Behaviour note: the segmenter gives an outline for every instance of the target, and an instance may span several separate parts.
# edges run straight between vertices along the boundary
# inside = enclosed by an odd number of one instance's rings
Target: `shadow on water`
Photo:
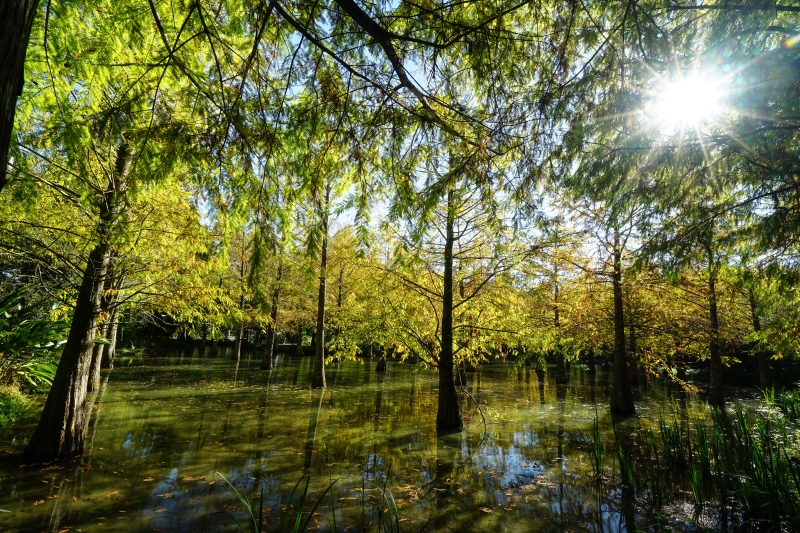
[[[553,372],[504,363],[490,364],[469,371],[465,388],[476,402],[462,396],[466,425],[464,432],[438,437],[435,426],[437,373],[389,361],[386,373],[374,373],[373,363],[341,362],[331,373],[328,390],[310,390],[311,357],[277,356],[273,370],[259,371],[261,356],[244,353],[240,362],[229,361],[229,348],[211,349],[160,357],[119,359],[112,374],[105,373],[97,394],[88,399],[87,450],[84,456],[64,464],[20,466],[21,452],[36,420],[28,419],[0,435],[0,507],[13,512],[0,516],[0,530],[31,532],[68,530],[213,532],[240,531],[226,513],[244,521],[244,508],[227,485],[214,479],[220,471],[245,498],[257,498],[263,489],[264,531],[283,531],[281,517],[290,492],[304,473],[310,474],[309,494],[312,501],[336,478],[334,507],[325,497],[311,523],[326,532],[333,512],[340,530],[375,532],[383,515],[382,487],[390,491],[397,503],[403,532],[562,532],[573,531],[614,532],[653,531],[653,514],[642,509],[646,497],[636,484],[619,475],[620,459],[642,453],[638,435],[657,426],[658,411],[662,408],[687,420],[705,417],[705,404],[695,397],[659,384],[640,391],[640,417],[612,424],[607,413],[609,372],[598,368],[596,376],[573,364],[557,382]],[[595,421],[596,405],[605,444],[608,482],[596,483],[587,442]]]

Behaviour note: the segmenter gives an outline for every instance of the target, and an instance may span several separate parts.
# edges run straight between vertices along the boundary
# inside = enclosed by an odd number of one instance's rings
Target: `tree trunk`
[[[627,369],[625,339],[625,329],[623,305],[621,254],[618,231],[614,230],[613,271],[612,280],[614,304],[614,374],[611,399],[611,413],[629,416],[635,414],[635,407]]]
[[[95,343],[92,352],[90,363],[90,368],[87,381],[87,392],[92,392],[98,389],[100,384],[101,367],[103,350],[105,344],[99,344]],[[97,326],[96,338],[106,339],[111,326],[107,323]],[[105,312],[101,311],[101,315]]]
[[[119,325],[118,312],[119,314],[118,303],[112,307],[110,321],[110,329],[108,335],[109,344],[103,346],[103,350],[100,368],[107,369],[112,369],[115,355]]]
[[[711,256],[709,259],[709,280],[708,284],[709,294],[710,341],[709,347],[710,351],[711,367],[710,385],[709,404],[716,406],[723,406],[725,402],[724,391],[724,371],[721,359],[721,352],[719,338],[719,324],[715,285],[716,277],[716,270]]]
[[[102,306],[103,291],[111,255],[110,239],[114,228],[118,221],[127,187],[125,181],[133,153],[124,141],[118,149],[114,172],[110,175],[109,184],[100,203],[100,223],[97,231],[98,243],[89,256],[78,295],[69,334],[37,428],[27,444],[24,454],[25,462],[43,461],[71,457],[82,453],[84,448],[84,405],[98,319]]]
[[[234,354],[231,359],[239,361],[241,359],[242,345],[242,341],[244,334],[244,323],[240,322],[238,326],[237,337]]]
[[[768,353],[756,344],[755,347],[758,366],[760,387],[765,390],[773,386],[769,363],[770,358]],[[758,314],[758,305],[752,289],[749,290],[749,299],[753,328],[755,332],[761,332],[760,318]]]
[[[587,372],[592,374],[596,373],[596,370],[594,354],[594,349],[593,347],[588,349],[588,367]]]
[[[107,267],[101,300],[100,311],[98,318],[104,317],[106,321],[97,326],[95,342],[98,338],[107,340],[110,329],[110,310],[113,304],[110,292],[112,288],[111,258]],[[98,389],[100,385],[101,366],[104,344],[99,344],[95,343],[93,347],[89,373],[87,383],[87,392],[92,392]]]
[[[260,367],[261,370],[273,370],[273,358],[275,334],[275,329],[273,325],[269,325],[267,330],[266,341],[264,351],[264,355]]]
[[[385,373],[387,369],[386,357],[387,356],[383,355],[379,357],[376,367],[376,372],[379,373]]]
[[[207,344],[208,323],[203,323],[201,326],[201,340],[199,350],[201,353],[205,352]]]
[[[447,197],[448,201],[447,210],[446,235],[444,253],[444,273],[441,339],[442,343],[439,361],[439,390],[437,420],[437,430],[456,430],[462,428],[462,422],[454,380],[453,367],[454,362],[453,345],[453,257],[454,235],[454,220],[453,193],[450,189]]]
[[[24,83],[24,63],[30,35],[38,4],[38,0],[4,0],[0,5],[0,192],[8,182],[7,170],[9,149],[11,142],[17,98],[21,95]]]
[[[326,388],[324,360],[325,352],[325,344],[324,327],[325,329],[327,263],[328,243],[328,205],[330,194],[330,186],[326,187],[324,212],[322,219],[322,229],[323,233],[321,246],[320,263],[320,271],[317,310],[317,316],[315,338],[315,355],[314,368],[312,378],[312,388]]]
[[[555,348],[556,354],[556,373],[555,380],[557,384],[566,384],[568,380],[563,352],[560,345]],[[554,320],[554,326],[557,331],[560,327],[559,304],[559,294],[558,271],[557,265],[554,268],[553,288],[554,306],[553,304]]]
[[[275,348],[276,328],[280,295],[280,288],[279,284],[282,278],[282,263],[279,263],[276,278],[276,285],[271,296],[270,324],[267,331],[267,336],[264,355],[260,368],[262,370],[269,370],[273,369],[273,364],[272,359],[275,354]]]
[[[639,374],[636,338],[635,327],[632,322],[629,327],[629,335],[628,339],[629,343],[629,358],[630,362],[629,369],[629,381],[632,386],[639,387]]]

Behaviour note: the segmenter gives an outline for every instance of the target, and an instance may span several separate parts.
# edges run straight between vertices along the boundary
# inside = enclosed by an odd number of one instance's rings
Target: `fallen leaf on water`
[[[164,498],[170,498],[174,495],[170,493],[166,493],[164,494],[157,494],[157,496]]]
[[[495,511],[492,509],[484,507],[480,507],[479,510],[486,513],[492,513]]]
[[[48,494],[47,499],[53,499],[58,498],[58,495],[49,495]]]
[[[167,508],[163,508],[158,510],[154,511],[157,513],[165,512],[169,510]]]
[[[108,493],[104,497],[107,499],[111,499],[116,497],[119,492],[119,490]]]
[[[39,501],[35,501],[33,505],[36,506],[45,503],[45,500],[37,500]]]
[[[206,477],[197,477],[185,476],[182,481],[185,482],[193,482],[204,481]]]
[[[149,476],[142,481],[146,482],[150,482],[154,481],[154,478]]]

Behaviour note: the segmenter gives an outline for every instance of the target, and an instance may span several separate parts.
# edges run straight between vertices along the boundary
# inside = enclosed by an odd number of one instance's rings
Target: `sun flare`
[[[698,74],[693,74],[665,82],[656,93],[652,116],[655,123],[658,127],[668,132],[698,127],[713,119],[720,112],[722,91],[719,83],[703,77]]]

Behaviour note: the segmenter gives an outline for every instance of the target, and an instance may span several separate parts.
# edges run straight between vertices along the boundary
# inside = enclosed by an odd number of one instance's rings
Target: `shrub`
[[[20,418],[29,406],[31,401],[29,397],[20,392],[19,388],[12,386],[0,386],[0,428],[10,425],[19,418]]]

